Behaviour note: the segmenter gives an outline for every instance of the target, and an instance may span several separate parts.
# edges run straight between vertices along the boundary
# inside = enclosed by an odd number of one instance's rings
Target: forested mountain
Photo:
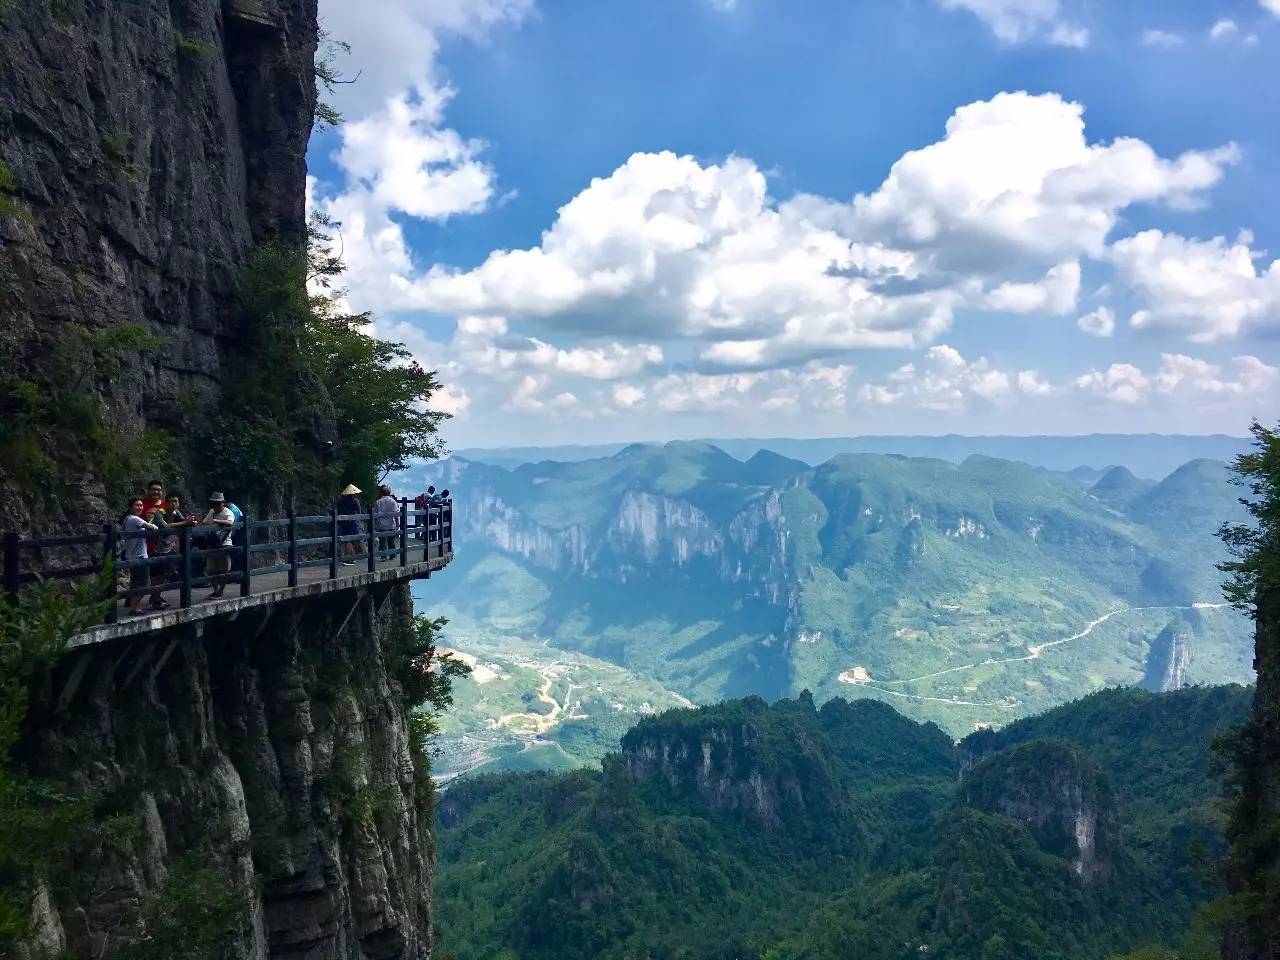
[[[509,469],[455,458],[408,482],[461,488],[457,519],[463,561],[438,596],[459,634],[480,624],[616,663],[699,703],[755,693],[772,699],[810,688],[819,702],[854,688],[961,735],[979,724],[1000,725],[1108,685],[1145,682],[1158,688],[1205,682],[1246,682],[1251,678],[1248,624],[1221,604],[1217,527],[1241,511],[1223,463],[1193,460],[1154,484],[1119,468],[1102,475],[1092,490],[1078,482],[1019,462],[972,456],[961,462],[870,454],[842,454],[816,467],[764,450],[741,462],[709,443],[671,443],[662,447],[634,445],[606,458],[569,463],[545,462]]]
[[[884,958],[1092,960],[1145,944],[1180,942],[1198,904],[1219,891],[1206,859],[1221,856],[1219,788],[1210,763],[1212,738],[1243,721],[1251,695],[1244,687],[1221,687],[1153,694],[1132,688],[1102,692],[995,732],[980,732],[955,745],[937,726],[912,722],[881,702],[834,699],[817,708],[808,693],[770,705],[754,697],[694,710],[674,710],[640,722],[598,771],[482,776],[457,782],[441,800],[439,907],[445,957],[535,960],[542,958]]]

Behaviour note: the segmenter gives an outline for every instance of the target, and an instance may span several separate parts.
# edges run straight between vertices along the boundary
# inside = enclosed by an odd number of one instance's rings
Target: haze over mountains
[[[544,650],[614,664],[676,696],[701,704],[754,693],[771,699],[810,690],[820,702],[837,695],[880,698],[916,719],[933,720],[956,736],[985,725],[999,726],[1108,686],[1140,684],[1156,691],[1198,683],[1251,682],[1249,624],[1221,601],[1217,528],[1241,514],[1227,466],[1219,460],[1191,459],[1160,479],[1143,479],[1129,468],[1062,472],[976,454],[959,461],[873,453],[841,454],[816,466],[764,449],[741,461],[709,442],[630,445],[607,457],[506,467],[454,457],[412,478],[464,491],[457,504],[458,569],[432,589],[455,643],[487,630],[536,642]],[[619,734],[617,713],[631,709],[597,684],[569,683],[560,704],[552,676],[546,691],[560,709],[554,722],[536,724],[540,739],[602,725]],[[1196,450],[1198,438],[1152,438],[1144,463],[1155,463],[1153,450]],[[1208,438],[1203,446],[1222,450],[1231,438]]]
[[[876,453],[939,458],[958,462],[975,454],[1020,461],[1059,472],[1087,468],[1098,471],[1114,465],[1123,466],[1142,478],[1159,479],[1189,460],[1203,458],[1229,462],[1248,447],[1247,438],[1219,435],[1099,434],[1084,436],[966,436],[953,434],[940,436],[863,436],[820,438],[710,438],[705,441],[744,461],[763,448],[814,466],[842,453]],[[511,467],[547,460],[570,462],[611,456],[630,444],[627,443],[458,449],[454,454],[468,460]]]

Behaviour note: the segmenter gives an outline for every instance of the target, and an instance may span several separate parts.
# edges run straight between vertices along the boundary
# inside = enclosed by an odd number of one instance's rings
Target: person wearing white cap
[[[219,548],[227,549],[233,546],[233,528],[235,521],[233,513],[227,508],[225,497],[221,492],[214,492],[209,496],[210,509],[201,523],[218,527],[214,534],[215,539]],[[212,576],[226,575],[231,569],[231,559],[229,551],[208,555],[206,562],[206,573]],[[209,599],[216,599],[222,597],[226,584],[224,580],[214,584]]]

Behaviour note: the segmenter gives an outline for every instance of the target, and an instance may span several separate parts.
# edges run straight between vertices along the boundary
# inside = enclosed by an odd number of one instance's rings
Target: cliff
[[[1256,594],[1256,656],[1257,682],[1252,711],[1237,737],[1235,765],[1240,788],[1228,833],[1232,846],[1228,881],[1243,903],[1248,918],[1245,923],[1227,930],[1223,946],[1223,960],[1280,960],[1280,590],[1272,583],[1263,583]]]
[[[305,232],[305,154],[315,107],[316,0],[67,0],[50,4],[21,2],[0,4],[0,347],[1,377],[0,508],[20,527],[36,516],[62,517],[63,504],[75,504],[75,519],[106,518],[129,475],[163,467],[171,480],[189,476],[185,431],[191,409],[216,402],[241,338],[235,295],[236,272],[255,242],[278,236],[299,240]]]
[[[434,832],[431,785],[413,744],[396,672],[410,607],[406,586],[375,593],[342,592],[209,621],[200,636],[172,631],[148,634],[131,644],[96,646],[69,654],[32,710],[22,756],[34,774],[77,796],[94,798],[96,817],[127,825],[106,845],[80,844],[72,861],[53,865],[37,919],[43,947],[77,956],[113,956],[122,943],[156,934],[146,917],[149,901],[174,898],[173,882],[192,861],[211,873],[214,888],[243,898],[230,917],[238,926],[234,958],[421,958],[430,956]]]
[[[1068,859],[1075,875],[1087,882],[1109,878],[1113,871],[1118,818],[1111,789],[1096,762],[1082,749],[1065,741],[1035,740],[1009,748],[981,761],[967,773],[959,791],[965,805],[1025,824],[1043,851]]]

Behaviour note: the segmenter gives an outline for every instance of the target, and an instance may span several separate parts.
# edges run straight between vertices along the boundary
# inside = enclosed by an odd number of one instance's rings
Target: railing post
[[[4,542],[4,587],[11,601],[17,601],[20,584],[19,535],[15,530],[5,533]]]
[[[402,567],[408,565],[408,499],[401,499],[400,527],[400,563]]]
[[[180,607],[185,608],[191,606],[192,540],[190,526],[183,526],[179,532],[180,566]]]
[[[337,579],[340,547],[338,531],[339,530],[336,507],[330,510],[330,531],[331,547],[330,570],[330,579]]]
[[[441,553],[442,557],[447,556],[451,557],[452,553],[452,500],[448,500],[442,508],[441,521],[442,521],[441,538],[442,544]],[[449,531],[447,537],[445,535],[445,530]]]
[[[251,595],[252,530],[251,521],[247,513],[243,515],[244,535],[242,550],[243,576],[241,580],[240,591],[242,598]]]
[[[377,536],[374,527],[374,522],[375,518],[374,507],[370,506],[368,513],[368,521],[369,525],[368,534],[368,568],[369,572],[375,572],[377,560]]]
[[[298,582],[298,560],[297,527],[296,516],[291,506],[288,515],[288,561],[289,565],[288,580],[289,587],[296,587]]]
[[[117,588],[119,572],[116,568],[115,561],[116,547],[118,536],[116,529],[112,524],[104,524],[103,569],[112,571],[110,577],[106,592],[106,597],[110,605],[107,614],[107,623],[115,623],[118,619],[118,603]]]

